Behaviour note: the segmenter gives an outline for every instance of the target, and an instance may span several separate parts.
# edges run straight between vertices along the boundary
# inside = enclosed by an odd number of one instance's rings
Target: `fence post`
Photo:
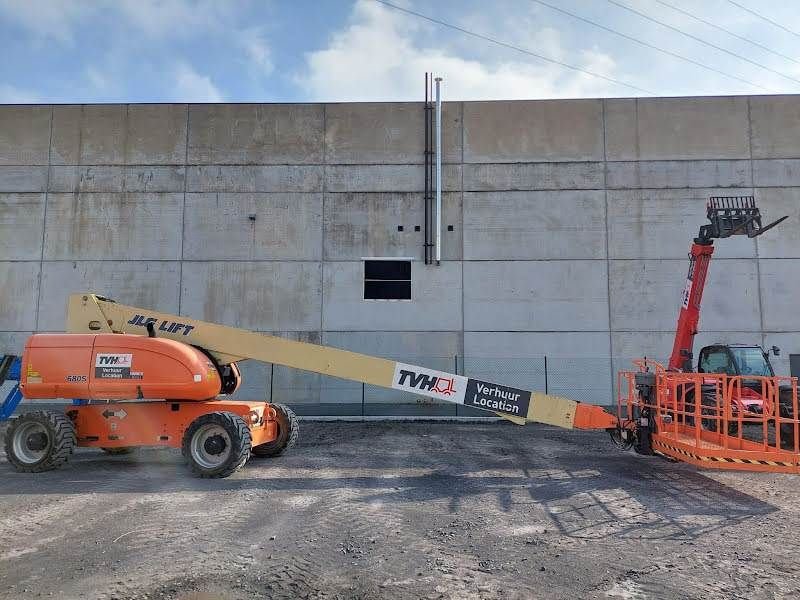
[[[365,383],[362,383],[361,412],[361,416],[364,417],[365,415]]]
[[[544,359],[544,367],[545,389],[545,394],[549,394],[548,370],[548,366],[547,357],[545,354]]]
[[[269,401],[272,405],[273,401],[274,378],[274,363],[271,363],[270,382],[269,397]]]

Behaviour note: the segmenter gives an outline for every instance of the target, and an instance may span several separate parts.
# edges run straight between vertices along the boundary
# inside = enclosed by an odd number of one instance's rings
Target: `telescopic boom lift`
[[[488,411],[520,425],[532,420],[565,428],[590,429],[616,429],[618,420],[599,406],[335,348],[301,342],[121,304],[88,292],[69,297],[66,334],[33,334],[27,341],[22,359],[19,388],[26,399],[64,398],[85,401],[67,408],[66,414],[42,412],[24,413],[10,425],[6,438],[6,451],[11,463],[21,471],[43,471],[63,465],[74,445],[100,447],[109,452],[121,452],[137,446],[180,446],[193,472],[203,477],[225,477],[241,467],[251,455],[274,456],[292,445],[297,437],[297,419],[288,407],[278,404],[226,400],[217,396],[234,393],[242,380],[237,364],[244,360],[256,360],[416,394]]]

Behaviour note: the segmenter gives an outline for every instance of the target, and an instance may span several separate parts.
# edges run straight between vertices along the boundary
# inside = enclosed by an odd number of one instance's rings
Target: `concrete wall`
[[[690,241],[703,221],[708,195],[755,195],[767,218],[791,214],[791,220],[758,240],[734,239],[720,242],[705,299],[700,343],[717,340],[781,345],[785,352],[777,367],[786,374],[789,354],[800,350],[800,96],[445,103],[444,112],[444,262],[438,267],[422,263],[423,185],[423,113],[421,104],[162,105],[0,106],[0,352],[18,352],[28,332],[61,329],[67,293],[90,290],[133,304],[428,365],[471,373],[541,389],[545,386],[545,356],[550,390],[601,403],[611,401],[613,370],[642,355],[664,358],[669,352]],[[244,367],[247,383],[240,395],[267,396],[301,405],[305,412],[341,413],[364,410],[371,414],[454,414],[455,408],[321,377],[253,363]],[[412,302],[363,301],[363,256],[414,257]]]

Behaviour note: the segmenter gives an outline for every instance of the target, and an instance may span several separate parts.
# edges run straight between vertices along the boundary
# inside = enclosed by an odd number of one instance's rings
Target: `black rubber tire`
[[[242,468],[250,456],[251,450],[251,433],[249,427],[239,415],[229,412],[213,412],[200,416],[191,423],[184,433],[182,441],[182,453],[192,473],[202,478],[225,478]],[[194,437],[202,427],[207,425],[216,425],[224,429],[230,439],[231,448],[226,460],[218,465],[211,467],[207,467],[197,462],[191,451],[191,444]]]
[[[29,473],[42,472],[57,469],[66,463],[76,444],[76,438],[74,425],[67,416],[61,413],[50,411],[34,411],[23,414],[10,422],[5,437],[5,450],[7,458],[16,471]],[[43,457],[36,462],[31,463],[20,459],[16,454],[14,448],[14,439],[21,428],[32,423],[41,424],[47,438],[47,445]]]
[[[133,453],[135,451],[135,447],[115,447],[111,448],[101,448],[101,450],[107,454],[114,456],[115,455],[125,455]]]
[[[281,404],[270,404],[276,410],[276,418],[278,426],[278,434],[275,440],[253,447],[252,450],[253,455],[260,458],[280,456],[286,449],[293,447],[296,443],[299,436],[299,423],[296,415],[288,406]]]

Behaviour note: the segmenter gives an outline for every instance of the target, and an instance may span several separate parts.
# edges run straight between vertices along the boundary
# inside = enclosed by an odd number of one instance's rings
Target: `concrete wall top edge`
[[[348,101],[278,102],[241,101],[225,102],[173,102],[165,101],[143,102],[54,102],[32,103],[0,103],[0,107],[42,107],[97,106],[203,106],[222,105],[266,105],[277,106],[300,105],[332,105],[351,104],[355,105],[412,104],[422,104],[424,100],[388,101]],[[522,103],[527,102],[560,102],[583,101],[628,100],[644,101],[661,100],[709,100],[735,98],[772,98],[776,99],[791,98],[800,98],[800,94],[725,94],[721,95],[679,96],[611,96],[582,98],[578,97],[560,98],[500,99],[482,100],[454,99],[444,100],[442,104],[454,104],[458,103],[473,104],[488,104],[500,102]]]

